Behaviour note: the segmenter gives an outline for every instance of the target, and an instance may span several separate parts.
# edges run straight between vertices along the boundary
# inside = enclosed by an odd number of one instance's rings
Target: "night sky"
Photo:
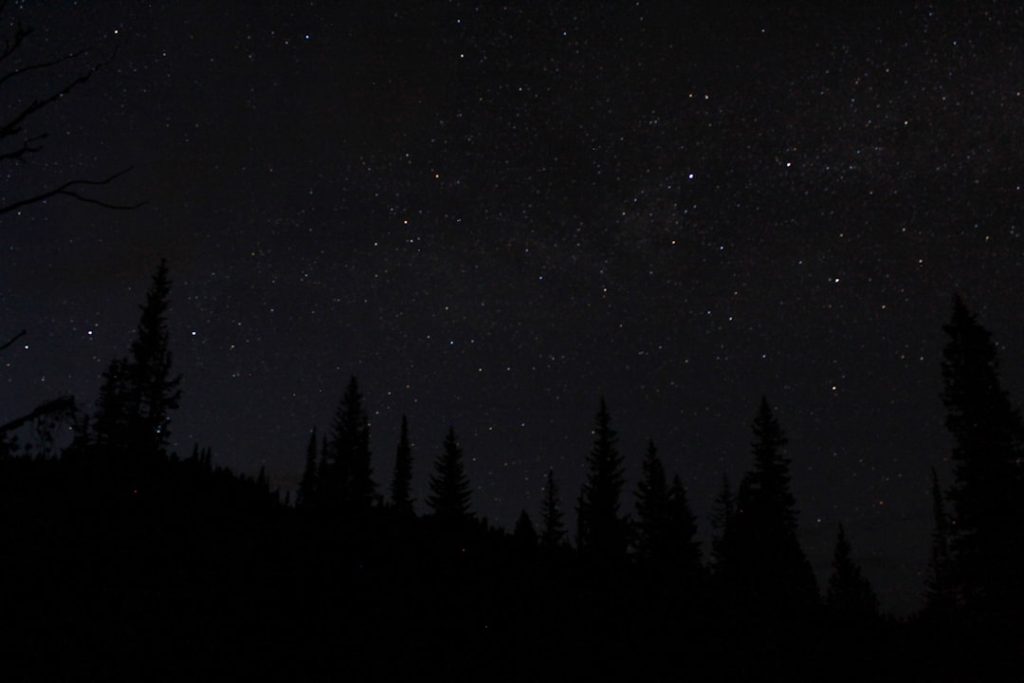
[[[903,614],[921,601],[931,527],[929,466],[950,482],[941,400],[940,354],[953,291],[961,292],[1002,346],[1005,383],[1016,397],[1024,387],[1024,328],[1019,319],[1024,193],[1024,13],[1016,3],[815,3],[748,3],[554,2],[513,4],[454,2],[25,2],[20,16],[34,27],[25,60],[93,48],[79,59],[0,90],[1,112],[48,91],[118,50],[94,78],[31,121],[26,132],[49,132],[45,148],[24,165],[2,165],[4,203],[72,178],[102,177],[131,165],[133,172],[94,194],[116,202],[148,201],[136,211],[113,211],[61,198],[0,217],[0,336],[29,333],[0,359],[0,418],[19,416],[44,399],[70,392],[91,407],[104,366],[129,349],[144,292],[161,255],[172,273],[171,343],[185,394],[171,427],[176,449],[187,454],[195,441],[213,448],[216,462],[252,474],[261,464],[284,490],[298,481],[310,427],[326,428],[350,374],[359,376],[372,422],[375,479],[386,491],[401,413],[410,416],[419,497],[448,425],[454,424],[466,452],[476,511],[508,527],[522,508],[537,514],[546,469],[553,466],[568,510],[580,489],[599,395],[606,396],[633,488],[648,437],[686,484],[703,529],[723,472],[735,483],[750,466],[750,423],[761,394],[769,396],[787,433],[804,547],[823,580],[840,520],[886,608]]]

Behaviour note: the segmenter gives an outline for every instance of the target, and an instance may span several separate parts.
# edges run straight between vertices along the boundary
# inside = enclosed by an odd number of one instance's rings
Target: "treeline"
[[[150,285],[130,353],[109,363],[92,413],[69,408],[67,400],[0,427],[0,583],[6,618],[0,674],[7,680],[241,678],[389,680],[411,677],[505,680],[546,680],[617,676],[705,680],[794,678],[880,680],[904,677],[962,680],[1001,665],[1021,666],[1024,596],[1024,429],[1020,415],[1001,386],[995,344],[961,299],[955,298],[942,367],[947,425],[953,437],[954,482],[945,491],[933,473],[934,528],[925,607],[910,620],[884,617],[841,524],[836,531],[833,571],[821,591],[799,542],[784,431],[764,398],[752,419],[752,466],[734,488],[725,477],[713,507],[711,557],[703,557],[686,489],[677,475],[668,473],[651,441],[633,497],[635,514],[627,514],[624,466],[608,407],[599,401],[584,483],[575,500],[576,533],[570,534],[557,481],[549,470],[540,511],[522,511],[511,534],[474,514],[462,447],[450,426],[432,465],[425,515],[416,515],[412,491],[413,452],[408,421],[403,416],[386,491],[372,467],[369,420],[357,379],[351,378],[326,431],[311,430],[295,502],[272,491],[262,469],[255,479],[214,467],[210,450],[196,446],[188,458],[169,452],[171,416],[182,398],[168,343],[169,275],[162,261]],[[75,439],[54,458],[26,456],[12,435],[26,425],[62,416],[72,419]]]

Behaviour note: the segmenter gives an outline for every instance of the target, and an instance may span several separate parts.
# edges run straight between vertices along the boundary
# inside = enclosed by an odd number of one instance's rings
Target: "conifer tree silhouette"
[[[330,504],[349,510],[364,510],[369,508],[374,498],[375,486],[372,478],[371,459],[369,444],[369,423],[356,377],[352,376],[335,413],[332,436],[328,446],[327,478],[323,480],[325,501],[329,496]]]
[[[413,513],[413,502],[411,496],[412,462],[411,447],[409,439],[407,418],[403,414],[401,422],[399,441],[397,446],[391,488],[391,503],[397,512],[408,515]]]
[[[544,548],[552,549],[562,544],[566,534],[558,489],[554,476],[553,469],[549,469],[547,475],[541,514],[542,528],[540,542]]]
[[[316,428],[314,427],[311,431],[307,446],[305,463],[296,498],[296,507],[312,507],[315,502],[317,483],[317,445],[318,447]]]
[[[635,492],[637,519],[637,529],[636,550],[638,558],[643,562],[654,563],[664,562],[668,557],[670,543],[669,492],[664,468],[658,456],[654,442],[650,439],[642,465],[642,475]]]
[[[721,488],[713,503],[711,517],[711,525],[713,530],[712,543],[712,552],[713,564],[717,567],[729,553],[725,546],[728,536],[728,529],[732,522],[735,511],[735,501],[728,476],[723,473]]]
[[[700,543],[697,539],[697,528],[696,519],[691,510],[685,488],[678,475],[674,475],[667,494],[667,533],[666,556],[667,565],[675,572],[678,577],[691,580],[701,574],[703,570],[701,556]]]
[[[611,560],[624,556],[627,537],[627,521],[620,514],[620,502],[624,481],[624,472],[622,459],[617,449],[617,435],[610,425],[610,418],[605,401],[601,398],[595,421],[594,442],[587,460],[587,476],[578,499],[577,508],[578,531],[577,540],[580,553],[600,561]]]
[[[830,612],[836,617],[847,620],[854,620],[876,617],[878,612],[878,602],[870,583],[863,576],[859,566],[852,558],[851,548],[842,523],[838,528],[832,564],[832,569],[827,588],[825,603]]]
[[[130,418],[129,371],[127,359],[122,358],[112,360],[103,375],[96,407],[96,414],[93,426],[95,433],[95,444],[102,453],[110,458],[124,455],[128,447],[128,432]]]
[[[169,348],[169,336],[167,317],[171,284],[166,259],[161,259],[143,304],[135,339],[131,346],[130,360],[127,369],[128,378],[129,424],[131,447],[141,456],[165,456],[170,434],[170,412],[179,406],[181,375],[172,375],[172,354]]]
[[[949,542],[949,519],[945,508],[942,490],[934,466],[931,470],[932,480],[931,494],[932,498],[933,525],[926,591],[926,612],[932,616],[948,615],[955,606],[954,586],[951,574],[952,569]]]
[[[753,446],[754,468],[743,477],[737,497],[736,510],[724,540],[726,574],[733,590],[745,593],[752,608],[804,610],[818,601],[816,582],[810,565],[798,542],[795,500],[790,490],[789,461],[784,452],[787,440],[767,400],[762,398],[753,425],[754,441]]]
[[[524,508],[517,519],[513,533],[513,538],[518,546],[522,549],[528,551],[534,548],[537,544],[537,535],[533,523]]]
[[[469,482],[464,469],[463,454],[453,427],[450,427],[445,439],[442,452],[435,461],[434,471],[429,483],[431,493],[426,501],[437,519],[447,523],[464,521],[470,518],[470,507],[471,491]]]
[[[958,591],[968,608],[982,612],[1014,612],[1024,604],[1024,536],[1019,531],[1024,525],[1024,483],[1021,466],[1023,428],[1020,417],[1000,383],[997,351],[989,331],[980,325],[959,296],[954,296],[951,320],[943,328],[948,338],[942,359],[943,401],[947,412],[946,426],[953,437],[954,483],[948,495],[953,504],[955,531],[951,539]]]

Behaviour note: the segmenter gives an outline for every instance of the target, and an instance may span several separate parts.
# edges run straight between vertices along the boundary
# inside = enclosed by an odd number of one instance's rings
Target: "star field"
[[[23,11],[38,55],[61,53],[87,45],[116,53],[108,66],[39,121],[51,139],[30,166],[2,168],[10,194],[68,177],[135,169],[105,194],[149,203],[123,214],[56,199],[0,219],[0,333],[30,332],[0,360],[0,414],[13,415],[64,391],[91,403],[105,365],[127,349],[150,272],[165,254],[174,280],[171,325],[176,367],[184,374],[183,403],[171,426],[178,450],[209,444],[218,463],[252,473],[262,464],[283,489],[296,485],[310,427],[325,428],[350,374],[358,375],[370,410],[376,481],[388,482],[401,413],[409,414],[419,493],[449,423],[462,438],[477,511],[508,527],[523,507],[536,513],[547,468],[554,467],[567,510],[579,492],[597,398],[606,395],[633,487],[648,436],[687,485],[703,529],[723,471],[736,483],[749,464],[750,421],[762,392],[774,403],[787,434],[804,545],[821,578],[827,569],[836,526],[841,520],[884,605],[903,613],[919,603],[930,529],[929,466],[948,479],[938,360],[951,294],[961,290],[1002,345],[1006,385],[1021,396],[1021,235],[1024,12],[1001,2],[946,9],[931,3],[863,3],[839,11],[804,2],[778,8],[737,9],[673,3],[547,3],[536,7],[448,2],[241,4],[116,2],[63,9],[26,1]]]

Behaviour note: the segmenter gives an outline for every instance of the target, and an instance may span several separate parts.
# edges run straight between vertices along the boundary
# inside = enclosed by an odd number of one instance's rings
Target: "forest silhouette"
[[[576,534],[566,531],[567,504],[551,470],[539,509],[523,510],[511,534],[476,514],[456,426],[412,425],[403,416],[391,473],[372,471],[368,412],[357,378],[350,378],[327,431],[311,430],[295,499],[271,488],[263,469],[255,478],[216,466],[210,449],[196,445],[187,457],[171,450],[171,430],[184,385],[169,347],[170,274],[162,261],[152,278],[128,355],[110,360],[92,409],[64,397],[0,426],[0,602],[4,611],[2,680],[406,680],[410,678],[521,681],[605,679],[668,680],[967,680],[1022,663],[1024,598],[1024,429],[1020,415],[1000,383],[996,345],[960,297],[954,297],[942,365],[946,425],[953,439],[954,480],[944,488],[933,470],[933,547],[920,612],[902,620],[883,614],[842,525],[837,529],[832,574],[821,591],[798,539],[797,503],[791,491],[787,439],[768,399],[762,397],[753,416],[750,469],[734,487],[726,477],[714,503],[710,557],[704,557],[687,491],[650,442],[632,498],[636,515],[628,514],[624,465],[608,404],[599,399],[589,454],[581,454],[587,478],[575,501]],[[432,458],[425,514],[417,514],[413,498],[413,461]],[[442,433],[437,447],[414,452],[409,432]],[[73,425],[74,439],[58,449],[53,434],[64,423]],[[34,447],[24,436],[34,429],[49,448]]]

